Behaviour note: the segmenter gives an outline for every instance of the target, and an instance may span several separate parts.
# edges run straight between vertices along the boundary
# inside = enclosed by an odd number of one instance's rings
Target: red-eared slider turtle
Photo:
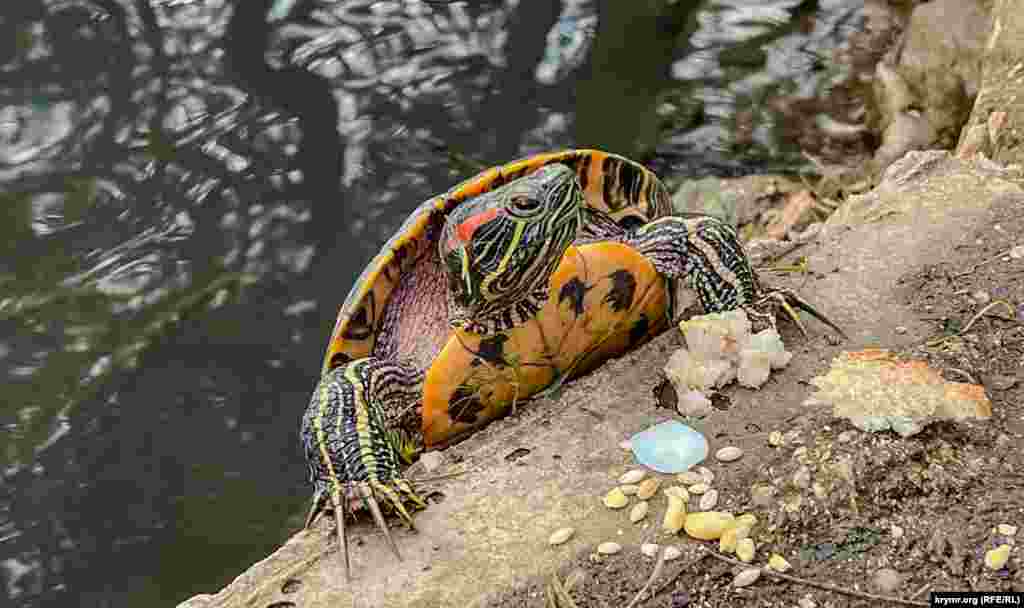
[[[669,326],[678,289],[690,289],[706,312],[742,307],[764,319],[772,315],[752,308],[770,299],[783,304],[795,319],[790,303],[822,318],[793,294],[763,291],[732,227],[712,217],[673,217],[667,190],[652,172],[625,158],[593,150],[575,150],[534,156],[483,172],[418,207],[361,274],[341,308],[323,363],[322,377],[302,421],[301,435],[315,492],[306,527],[331,500],[348,571],[343,508],[361,498],[398,554],[376,500],[382,497],[412,527],[407,506],[426,506],[400,471],[425,448],[440,447],[506,413],[513,404],[578,375],[647,341]]]

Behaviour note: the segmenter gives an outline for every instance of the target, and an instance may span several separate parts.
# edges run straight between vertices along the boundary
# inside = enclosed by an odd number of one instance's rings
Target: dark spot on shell
[[[295,608],[296,604],[290,601],[282,601],[280,602],[275,602],[267,606],[267,608]]]
[[[476,390],[463,385],[458,387],[450,399],[448,409],[449,416],[453,421],[471,424],[477,422],[477,414],[485,408],[478,399]]]
[[[334,354],[331,358],[329,365],[330,368],[334,368],[348,363],[352,361],[352,358],[348,355],[344,353],[338,353]]]
[[[650,330],[650,323],[646,314],[641,314],[639,318],[630,326],[629,334],[631,342],[636,343],[645,338],[648,334]]]
[[[617,223],[623,228],[629,231],[635,230],[646,223],[644,219],[635,215],[630,215],[620,218]]]
[[[584,299],[587,292],[590,288],[585,285],[578,277],[574,277],[565,283],[564,283],[559,291],[559,304],[568,299],[575,315],[580,316],[584,310]]]
[[[293,578],[288,578],[284,583],[281,588],[281,592],[285,594],[290,594],[296,592],[302,584],[300,580]]]
[[[731,405],[731,399],[726,395],[720,393],[716,393],[711,395],[709,399],[713,408],[722,411],[726,411],[730,409]]]
[[[613,311],[617,312],[628,309],[632,305],[637,283],[635,277],[628,270],[619,270],[614,272],[608,277],[612,283],[612,287],[605,297],[605,302],[609,303]]]
[[[505,461],[512,462],[529,454],[531,450],[524,448],[517,448],[505,456]]]
[[[507,366],[507,362],[504,357],[504,343],[508,340],[508,336],[504,334],[498,334],[481,340],[478,353],[479,358],[493,364],[498,367],[502,367]]]
[[[356,313],[350,320],[343,333],[343,337],[352,340],[363,340],[369,338],[372,333],[372,327],[370,327],[369,314],[366,308],[371,304],[372,296],[372,292],[370,292],[367,303],[360,307]]]
[[[428,493],[425,497],[425,501],[429,504],[439,504],[444,501],[446,497],[444,493],[435,490]]]

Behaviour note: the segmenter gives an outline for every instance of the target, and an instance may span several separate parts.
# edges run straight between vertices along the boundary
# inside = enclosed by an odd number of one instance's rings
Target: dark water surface
[[[380,1],[158,0],[4,0],[0,5],[0,346],[3,478],[0,487],[0,580],[9,606],[168,606],[197,592],[213,592],[300,527],[309,494],[297,433],[335,312],[362,266],[416,204],[486,165],[553,148],[589,145],[631,155],[666,175],[732,174],[796,166],[800,152],[782,134],[771,100],[814,95],[836,77],[828,56],[860,22],[861,1],[657,0]]]

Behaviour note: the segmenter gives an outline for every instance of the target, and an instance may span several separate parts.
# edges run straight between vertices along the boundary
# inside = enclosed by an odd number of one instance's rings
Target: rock
[[[629,517],[632,523],[637,523],[645,518],[648,512],[649,506],[648,501],[642,501],[638,503],[631,509]]]
[[[1003,544],[986,552],[984,558],[984,562],[986,567],[991,570],[1000,570],[1007,564],[1011,550],[1011,546],[1007,544]]]
[[[798,608],[817,608],[817,605],[809,593],[801,598],[798,602]]]
[[[691,513],[686,516],[684,526],[686,533],[691,537],[703,540],[717,540],[733,523],[735,518],[732,514],[724,512],[708,511]]]
[[[652,497],[658,491],[660,484],[660,480],[653,478],[648,478],[641,482],[637,494],[638,499],[642,500],[646,500]]]
[[[1010,524],[1002,523],[1004,524],[999,524],[996,528],[997,533],[1001,535],[1010,537],[1015,536],[1019,528]]]
[[[785,558],[778,554],[772,554],[768,562],[768,567],[778,572],[786,572],[792,568],[792,566]]]
[[[897,540],[903,536],[904,532],[903,528],[895,524],[892,524],[890,529],[893,540]]]
[[[701,496],[699,503],[699,509],[702,511],[710,511],[717,505],[719,494],[717,490],[713,489],[709,489],[706,493]]]
[[[657,556],[660,549],[660,545],[653,543],[645,543],[641,545],[641,553],[646,556],[653,558]]]
[[[890,568],[882,568],[876,572],[873,579],[873,583],[876,589],[885,594],[894,594],[903,585],[904,577],[897,571]]]
[[[550,535],[549,540],[549,544],[553,546],[560,545],[568,541],[574,534],[574,529],[570,527],[565,527],[557,530]]]
[[[615,542],[605,542],[598,545],[597,549],[597,553],[604,555],[611,555],[619,553],[622,549],[621,545]]]
[[[634,455],[639,463],[661,473],[678,473],[686,470],[705,459],[708,454],[709,448],[706,438],[696,430],[675,420],[668,420],[648,428],[632,436],[631,441]]]
[[[740,448],[735,446],[727,446],[718,450],[715,455],[717,460],[724,462],[732,462],[742,457],[744,451]]]
[[[736,575],[733,581],[733,585],[736,587],[745,587],[750,585],[757,581],[760,576],[761,572],[760,568],[749,568],[742,571]]]
[[[784,439],[783,434],[779,431],[772,431],[768,437],[768,444],[773,447],[781,447],[784,443]]]
[[[682,555],[681,550],[677,547],[673,546],[669,546],[665,548],[664,557],[665,561],[670,561],[676,559]]]
[[[626,485],[637,484],[646,477],[647,473],[641,469],[634,469],[623,474],[619,479],[619,483]]]
[[[604,498],[604,503],[608,508],[615,509],[620,509],[626,506],[629,501],[628,497],[622,492],[620,488],[616,487],[611,490]]]
[[[739,559],[744,562],[749,563],[753,560],[756,552],[756,547],[754,541],[748,537],[746,538],[742,538],[737,541],[736,548],[736,554]]]
[[[419,461],[425,472],[431,473],[444,466],[445,460],[442,452],[435,450],[433,451],[428,451],[421,454]]]

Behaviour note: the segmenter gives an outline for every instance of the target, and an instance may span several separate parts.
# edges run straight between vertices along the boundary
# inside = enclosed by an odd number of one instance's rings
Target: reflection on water
[[[810,95],[834,76],[821,67],[857,20],[860,2],[729,0],[616,2],[612,0],[429,2],[422,1],[228,0],[19,0],[0,7],[0,65],[0,209],[0,363],[2,367],[3,483],[0,487],[0,580],[14,606],[125,606],[166,604],[218,588],[300,526],[308,490],[296,432],[334,313],[362,265],[415,205],[485,165],[550,148],[583,145],[604,147],[650,161],[663,173],[698,174],[793,166],[799,152],[780,136],[768,99]]]

